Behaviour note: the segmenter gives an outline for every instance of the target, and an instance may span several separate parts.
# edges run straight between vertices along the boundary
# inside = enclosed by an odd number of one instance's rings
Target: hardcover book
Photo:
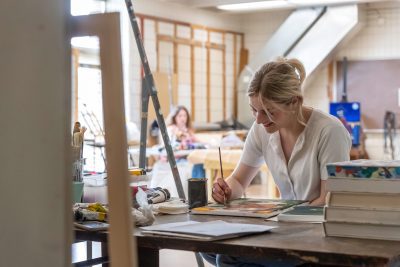
[[[326,221],[331,222],[341,222],[362,223],[377,224],[392,225],[396,225],[400,226],[400,210],[385,210],[371,209],[361,208],[339,207],[325,207],[325,217]]]
[[[281,213],[277,216],[278,221],[293,222],[323,222],[324,220],[324,207],[311,206],[299,205],[300,206],[295,206]]]
[[[195,208],[191,210],[192,214],[222,215],[234,216],[253,217],[269,218],[274,216],[293,206],[306,202],[301,200],[291,200],[269,199],[259,199],[242,198],[230,201],[229,204],[225,205],[217,203],[210,204],[206,206],[200,207]]]
[[[386,210],[400,210],[400,193],[395,194],[381,193],[373,193],[375,194],[360,192],[328,192],[326,204],[330,207],[345,207],[364,208]]]
[[[326,190],[332,192],[354,192],[377,193],[386,193],[395,194],[400,192],[400,179],[375,179],[351,178],[329,177],[326,182]]]
[[[344,237],[361,238],[366,239],[370,239],[391,240],[400,241],[400,226],[390,225],[376,224],[356,223],[334,222],[323,222],[324,230],[326,236]]]
[[[328,175],[332,177],[340,177],[363,178],[390,179],[400,179],[400,160],[368,160],[363,159],[359,160],[331,163],[327,164]]]

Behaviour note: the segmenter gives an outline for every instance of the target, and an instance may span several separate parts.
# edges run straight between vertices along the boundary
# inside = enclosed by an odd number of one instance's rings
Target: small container
[[[79,182],[73,181],[72,188],[72,197],[73,203],[78,203],[82,202],[83,190],[84,184],[83,182]]]
[[[205,206],[208,204],[207,183],[207,178],[192,178],[188,179],[188,192],[189,208],[191,209],[197,207]]]
[[[83,159],[80,159],[73,161],[72,169],[73,181],[78,182],[82,182],[83,180],[83,167],[85,163],[85,159],[81,158]]]
[[[106,186],[107,184],[107,173],[97,173],[95,174],[85,174],[83,177],[83,181],[85,184],[85,186]]]

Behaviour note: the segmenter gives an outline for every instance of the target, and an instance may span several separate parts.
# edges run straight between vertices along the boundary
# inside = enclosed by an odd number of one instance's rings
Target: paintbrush
[[[220,146],[219,149],[219,159],[220,167],[221,177],[224,181],[223,169],[222,166],[221,151]],[[225,189],[224,191],[224,206],[227,206],[227,201],[225,193]]]

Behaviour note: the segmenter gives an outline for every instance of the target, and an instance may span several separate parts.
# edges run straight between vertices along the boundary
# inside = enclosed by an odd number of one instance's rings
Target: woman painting
[[[265,162],[269,168],[279,190],[282,199],[297,200],[307,200],[312,205],[324,205],[326,194],[325,184],[328,176],[326,168],[326,163],[349,160],[351,145],[351,139],[349,133],[338,119],[330,115],[303,104],[302,85],[306,75],[304,67],[298,59],[280,59],[264,64],[255,74],[248,89],[249,106],[254,116],[255,121],[249,132],[240,161],[231,175],[225,180],[220,178],[213,184],[212,195],[215,201],[220,203],[241,197],[258,171],[259,167]],[[301,262],[294,260],[278,261],[271,259],[255,259],[231,257],[227,255],[203,254],[204,259],[217,266],[295,266]]]

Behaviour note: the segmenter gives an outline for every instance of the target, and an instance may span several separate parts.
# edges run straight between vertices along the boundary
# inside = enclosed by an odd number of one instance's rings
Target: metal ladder
[[[144,71],[144,82],[142,86],[142,100],[141,123],[140,149],[139,160],[139,168],[145,168],[146,151],[147,129],[148,111],[149,97],[151,96],[161,134],[164,142],[168,160],[172,171],[179,198],[186,199],[175,159],[166,127],[165,121],[161,109],[157,94],[157,90],[154,81],[148,62],[140,32],[136,18],[131,0],[125,0],[131,24],[142,63]]]
[[[148,110],[149,96],[151,96],[161,134],[165,145],[168,161],[170,165],[175,182],[179,198],[186,199],[178,170],[168,134],[164,118],[161,109],[157,94],[157,90],[154,81],[148,62],[143,43],[131,0],[125,0],[126,6],[138,49],[144,70],[144,83],[142,83],[142,100],[141,123],[140,149],[139,160],[139,168],[145,168],[146,150],[147,130]],[[199,267],[204,267],[203,259],[199,253],[195,253],[196,260]]]

